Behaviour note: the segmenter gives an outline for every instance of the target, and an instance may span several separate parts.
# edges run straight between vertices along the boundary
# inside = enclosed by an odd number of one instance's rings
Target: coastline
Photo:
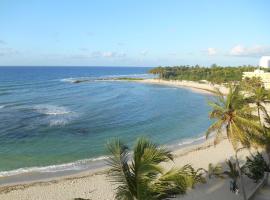
[[[51,199],[72,199],[76,198],[97,199],[105,200],[114,198],[114,190],[116,186],[111,183],[106,175],[108,168],[103,166],[95,169],[91,169],[63,176],[58,176],[45,179],[15,183],[15,184],[0,185],[0,199],[17,199],[19,196],[21,200]],[[233,157],[234,153],[233,149],[228,141],[229,140],[222,140],[220,144],[214,146],[213,142],[213,138],[206,140],[205,139],[193,138],[193,141],[186,144],[184,142],[180,145],[175,145],[172,149],[175,158],[174,162],[163,164],[165,168],[169,168],[173,166],[180,167],[186,164],[192,164],[194,168],[203,168],[207,169],[209,163],[215,164],[219,163],[223,164],[225,160]],[[207,83],[201,83],[189,81],[169,81],[154,79],[146,79],[142,80],[133,81],[148,84],[156,84],[189,89],[195,92],[206,94],[212,94],[211,91],[217,88],[226,94],[226,87],[219,85],[215,85]],[[240,159],[244,159],[249,153],[248,151],[242,151],[239,156]],[[181,197],[181,199],[189,198],[189,194],[185,196]],[[203,188],[203,185],[198,187]]]
[[[106,175],[107,168],[101,168],[103,169],[90,170],[76,174],[52,179],[19,184],[0,187],[0,199],[15,199],[19,197],[23,200],[46,199],[71,199],[81,197],[79,198],[102,199],[114,199],[114,189],[116,186],[111,183]],[[218,145],[214,146],[212,138],[202,142],[204,143],[187,145],[186,147],[176,149],[172,152],[175,156],[174,162],[163,164],[165,168],[169,168],[173,166],[180,167],[186,164],[192,164],[194,168],[198,168],[202,167],[207,169],[209,163],[217,164],[218,163],[222,163],[234,155],[234,152],[228,140],[224,140]],[[250,152],[244,151],[238,156],[241,160]]]
[[[168,86],[184,88],[192,90],[193,92],[197,92],[205,94],[212,94],[212,91],[214,91],[217,89],[219,89],[222,93],[226,94],[228,91],[228,90],[224,85],[214,84],[207,82],[202,82],[202,83],[194,81],[189,81],[181,80],[183,81],[177,80],[171,80],[153,79],[144,79],[142,80],[135,80],[133,81],[147,84],[155,84]]]

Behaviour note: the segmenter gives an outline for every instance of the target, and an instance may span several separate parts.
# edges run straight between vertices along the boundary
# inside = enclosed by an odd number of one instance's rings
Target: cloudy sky
[[[260,56],[265,55],[270,55],[270,28],[269,24],[270,16],[270,0],[228,0],[224,1],[218,0],[149,0],[145,1],[141,0],[132,1],[128,0],[49,0],[42,1],[34,0],[0,0],[0,66],[15,65],[52,66],[64,65],[97,66],[147,66],[193,64],[210,65],[214,63],[225,65],[257,64]]]

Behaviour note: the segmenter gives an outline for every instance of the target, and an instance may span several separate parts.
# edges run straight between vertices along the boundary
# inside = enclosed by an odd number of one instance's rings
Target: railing
[[[250,200],[254,197],[258,190],[264,186],[266,183],[267,185],[268,180],[268,177],[269,175],[267,171],[264,175],[263,179],[259,182],[252,192],[249,194],[247,199]]]

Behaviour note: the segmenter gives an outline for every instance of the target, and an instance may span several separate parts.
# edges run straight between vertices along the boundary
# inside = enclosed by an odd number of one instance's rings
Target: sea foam
[[[55,172],[68,171],[72,170],[79,171],[86,169],[88,169],[91,163],[95,161],[107,160],[108,156],[101,156],[99,157],[87,159],[84,159],[73,162],[62,164],[57,165],[53,165],[38,167],[34,167],[20,168],[15,170],[5,171],[0,172],[0,177],[5,177],[23,174],[27,173],[31,173],[35,172],[40,173],[51,173]]]
[[[43,115],[45,116],[38,120],[40,120],[40,123],[45,123],[50,125],[48,126],[63,126],[67,124],[73,119],[77,116],[77,114],[69,109],[69,108],[62,106],[60,106],[43,104],[41,105],[37,105],[33,106],[34,111]]]
[[[34,105],[34,110],[35,110],[39,113],[47,115],[63,115],[71,113],[71,111],[66,108],[66,107],[50,105],[36,105],[35,107]]]
[[[180,146],[186,145],[201,141],[206,138],[204,137],[206,136],[200,136],[202,137],[193,138],[189,138],[181,140],[180,143],[177,144]]]

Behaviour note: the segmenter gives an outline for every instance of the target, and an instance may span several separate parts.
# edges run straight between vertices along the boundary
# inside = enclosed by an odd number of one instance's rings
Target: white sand
[[[0,188],[0,199],[11,200],[69,200],[77,197],[98,200],[108,200],[114,199],[114,187],[108,180],[104,172],[94,173],[88,172],[75,177],[63,178],[58,180],[49,182],[24,184],[15,186],[4,187]],[[188,163],[192,164],[196,168],[202,167],[207,169],[208,163],[221,163],[235,154],[230,144],[227,140],[223,140],[220,144],[214,147],[211,139],[199,145],[194,145],[178,150],[174,152],[176,156],[174,163],[176,167],[180,167]],[[180,198],[185,200],[194,199],[206,200],[215,199],[223,200],[228,199],[237,199],[240,197],[229,192],[228,178],[224,180],[216,179],[212,179],[209,183],[197,186],[195,190],[188,191],[188,194]],[[244,151],[239,154],[240,159],[244,159],[248,152]],[[165,165],[168,167],[173,166],[173,163],[170,163]],[[249,181],[247,185],[250,187],[254,184]]]
[[[228,89],[223,85],[214,84],[207,82],[200,82],[188,81],[170,80],[152,79],[146,79],[142,80],[138,80],[137,82],[145,83],[150,84],[155,84],[171,86],[176,87],[180,87],[190,89],[194,91],[195,92],[205,93],[210,94],[212,90],[213,91],[217,89],[219,89],[222,93],[226,94],[228,91]]]

